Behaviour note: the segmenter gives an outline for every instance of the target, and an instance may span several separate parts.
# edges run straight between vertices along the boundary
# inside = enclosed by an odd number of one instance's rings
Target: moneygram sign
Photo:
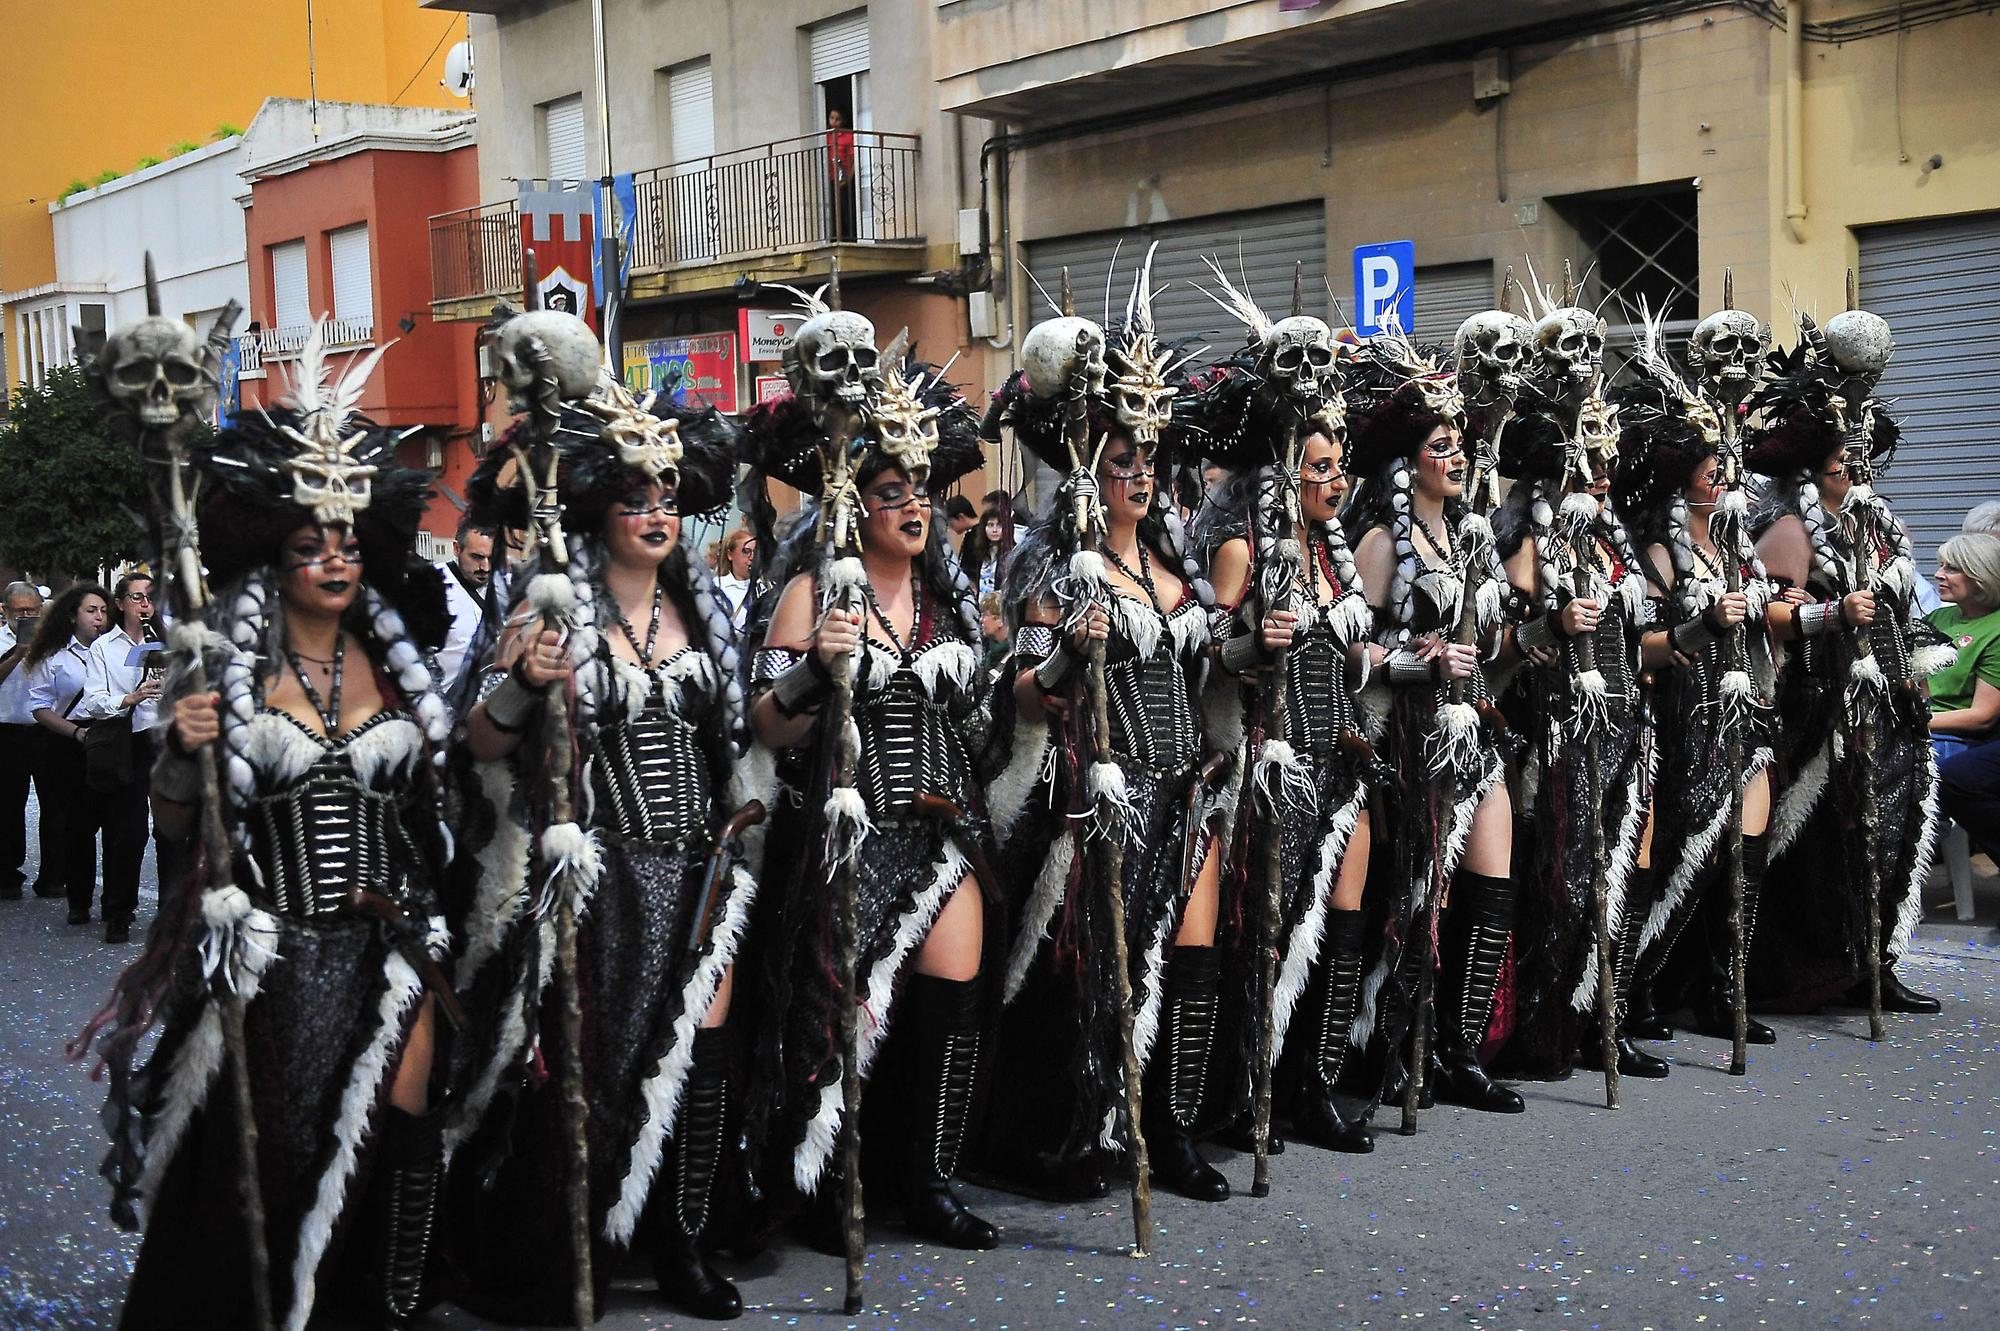
[[[784,342],[795,335],[799,326],[807,316],[800,311],[746,308],[739,311],[738,337],[744,352],[744,359],[751,363],[781,361]]]

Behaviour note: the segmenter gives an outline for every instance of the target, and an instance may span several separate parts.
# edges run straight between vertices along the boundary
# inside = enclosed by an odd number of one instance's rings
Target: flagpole
[[[608,47],[603,0],[591,0],[593,57],[595,65],[598,136],[599,197],[601,201],[601,231],[596,237],[599,259],[599,325],[603,346],[613,375],[622,378],[622,339],[619,329],[622,300],[622,274],[617,237],[619,233],[611,141],[611,121],[608,94]]]

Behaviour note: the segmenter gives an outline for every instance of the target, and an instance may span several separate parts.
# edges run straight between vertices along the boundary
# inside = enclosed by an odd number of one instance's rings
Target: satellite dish
[[[470,96],[474,85],[473,54],[472,45],[468,39],[452,45],[445,59],[442,86],[455,97],[465,98]]]

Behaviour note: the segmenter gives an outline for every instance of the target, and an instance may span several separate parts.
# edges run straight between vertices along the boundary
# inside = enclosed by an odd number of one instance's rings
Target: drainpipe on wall
[[[1787,0],[1785,41],[1786,59],[1784,90],[1784,174],[1786,228],[1793,243],[1804,244],[1807,212],[1804,196],[1803,171],[1803,102],[1802,91],[1804,58],[1803,19],[1804,0]]]

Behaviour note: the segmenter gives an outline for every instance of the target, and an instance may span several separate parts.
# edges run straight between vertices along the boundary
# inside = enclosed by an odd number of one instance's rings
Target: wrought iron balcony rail
[[[632,260],[634,271],[655,271],[768,254],[793,252],[833,245],[920,244],[918,197],[919,136],[866,131],[818,133],[656,168],[636,176],[637,209]]]
[[[471,300],[507,296],[518,298],[521,287],[521,248],[517,201],[509,199],[431,217],[430,232],[434,301]]]
[[[260,372],[266,362],[297,357],[312,333],[312,325],[305,324],[267,329],[238,335],[236,340],[241,358],[241,373]],[[328,318],[325,322],[325,344],[329,350],[343,350],[369,346],[374,342],[373,316]]]

